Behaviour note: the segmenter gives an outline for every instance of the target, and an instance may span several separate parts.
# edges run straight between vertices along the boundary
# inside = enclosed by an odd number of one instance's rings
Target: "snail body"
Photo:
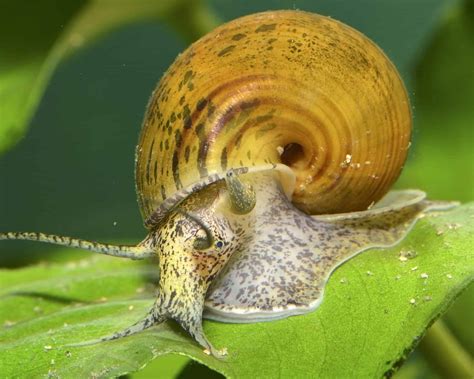
[[[447,209],[453,204],[427,201],[423,192],[415,190],[387,192],[402,170],[410,142],[411,116],[407,94],[395,67],[375,44],[355,30],[330,18],[299,11],[274,11],[251,15],[227,23],[200,39],[179,56],[160,81],[149,102],[136,152],[136,185],[138,202],[149,235],[137,246],[110,245],[36,233],[3,233],[0,239],[28,239],[79,247],[106,254],[134,259],[158,257],[160,274],[158,295],[154,305],[145,318],[126,330],[87,344],[123,337],[169,319],[175,319],[202,346],[217,356],[221,355],[205,337],[202,327],[202,316],[226,322],[246,322],[267,321],[313,311],[321,303],[325,284],[331,273],[346,260],[369,248],[392,246],[404,238],[423,211]]]

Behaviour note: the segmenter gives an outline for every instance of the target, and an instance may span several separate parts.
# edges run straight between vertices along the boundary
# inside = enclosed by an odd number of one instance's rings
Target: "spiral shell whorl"
[[[298,180],[292,197],[295,205],[310,213],[338,213],[364,209],[382,197],[397,178],[405,160],[411,132],[411,116],[407,95],[396,69],[376,45],[354,29],[332,19],[299,11],[278,11],[256,14],[238,19],[221,26],[198,41],[179,56],[161,80],[150,101],[137,150],[136,173],[137,193],[143,216],[147,218],[162,201],[179,189],[194,183],[210,174],[234,167],[283,162],[293,168]]]

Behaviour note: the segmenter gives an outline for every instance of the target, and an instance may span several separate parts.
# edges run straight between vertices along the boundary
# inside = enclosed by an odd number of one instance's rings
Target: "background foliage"
[[[139,2],[122,1],[121,11],[109,12],[111,2],[106,0],[66,2],[44,0],[37,3],[1,1],[0,32],[0,151],[12,146],[0,159],[0,230],[38,230],[93,239],[137,242],[144,235],[133,189],[133,158],[135,145],[148,96],[164,71],[187,43],[218,22],[216,15],[223,21],[253,12],[270,9],[297,8],[332,16],[357,28],[377,42],[397,65],[407,84],[414,108],[415,138],[411,157],[397,186],[423,188],[434,198],[474,200],[474,154],[471,147],[473,139],[474,67],[473,1],[388,1],[364,0],[356,2],[336,1],[257,1],[236,3],[229,0],[217,0],[206,3],[189,1]],[[31,264],[42,259],[63,260],[65,255],[50,247],[18,242],[0,245],[3,266],[17,266]],[[446,321],[451,329],[472,353],[474,337],[466,319],[472,307],[472,288],[447,316]],[[185,359],[165,358],[144,370],[151,370],[177,367],[186,363]],[[404,376],[430,372],[421,358],[407,364]],[[15,146],[25,126],[29,126],[29,132]],[[189,366],[184,373],[197,370],[197,366]]]

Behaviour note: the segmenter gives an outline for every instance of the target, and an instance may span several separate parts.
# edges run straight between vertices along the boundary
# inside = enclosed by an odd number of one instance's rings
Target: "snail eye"
[[[220,249],[220,247],[221,249],[224,245],[223,241],[217,241],[215,244],[216,247]]]

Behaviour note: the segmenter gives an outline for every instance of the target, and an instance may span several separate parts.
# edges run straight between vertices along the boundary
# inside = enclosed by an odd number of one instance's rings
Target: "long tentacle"
[[[0,240],[27,240],[48,243],[87,250],[102,254],[118,257],[128,258],[134,260],[144,259],[152,256],[154,252],[146,243],[142,243],[135,246],[125,245],[116,245],[96,242],[63,236],[33,232],[8,232],[6,233],[0,233]]]

